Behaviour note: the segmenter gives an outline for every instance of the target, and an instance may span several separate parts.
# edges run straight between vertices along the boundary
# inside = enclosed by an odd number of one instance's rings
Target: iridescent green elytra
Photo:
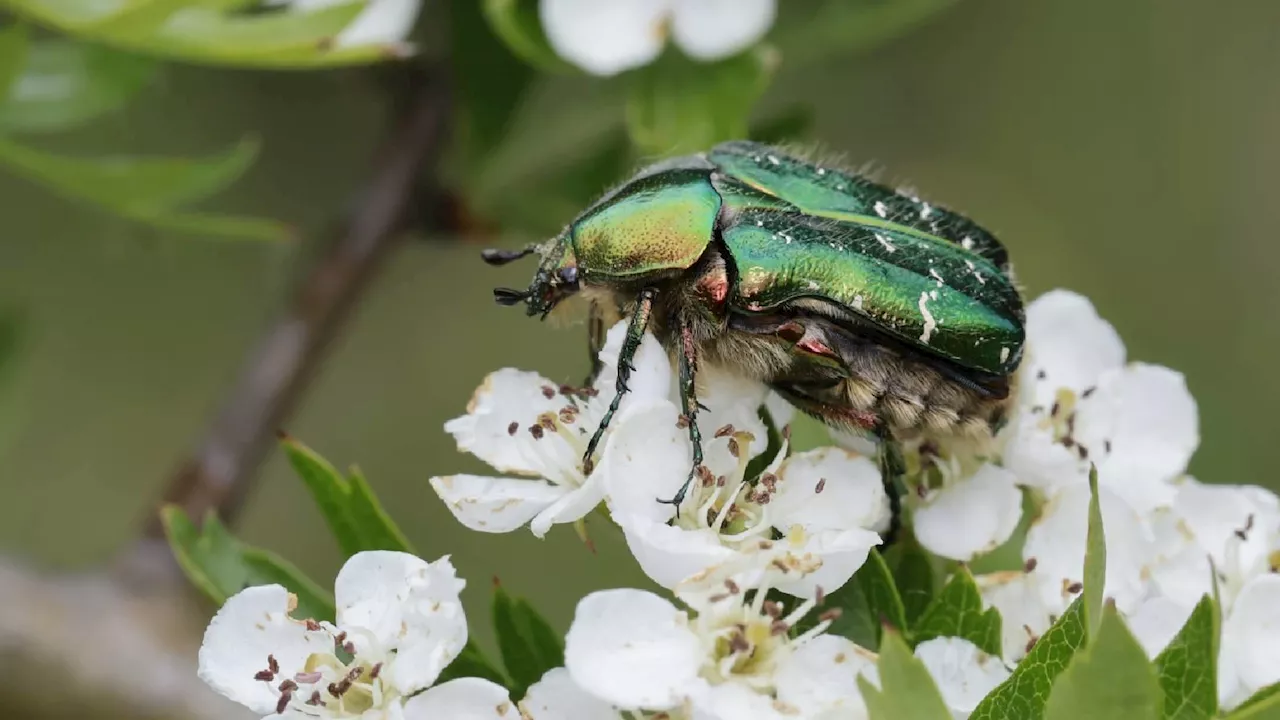
[[[992,235],[965,217],[842,170],[821,166],[757,143],[738,141],[720,144],[705,153],[671,160],[649,167],[596,202],[554,239],[515,252],[486,251],[485,260],[497,265],[537,252],[542,261],[528,290],[497,289],[494,296],[503,304],[526,303],[529,315],[545,315],[571,295],[587,300],[592,308],[593,344],[598,345],[604,320],[630,315],[629,332],[620,357],[616,395],[583,460],[589,470],[595,448],[627,388],[628,364],[648,328],[679,360],[684,411],[694,445],[694,476],[702,459],[694,378],[702,359],[766,382],[798,407],[832,425],[860,429],[888,441],[914,435],[989,435],[1001,418],[1022,353],[1024,337],[1022,300],[1010,276],[1006,251]]]

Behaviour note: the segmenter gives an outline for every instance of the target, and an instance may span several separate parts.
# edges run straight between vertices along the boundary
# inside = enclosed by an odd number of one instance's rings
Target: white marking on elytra
[[[962,247],[967,250],[971,250],[974,246],[974,242],[972,238],[966,235],[962,238],[961,243]]]
[[[884,236],[880,234],[876,233],[875,237],[885,248],[889,252],[893,252],[897,250],[896,246],[895,246]]]
[[[881,201],[877,201],[873,206],[876,213],[880,218],[887,218],[887,208],[885,204]]]
[[[1007,347],[1002,347],[1000,354],[1000,362],[1005,363],[1009,356],[1011,350]]]
[[[985,278],[976,269],[976,267],[972,261],[966,259],[964,262],[972,274],[979,283],[985,285]]]
[[[919,215],[921,219],[927,219],[931,213],[932,209],[928,202],[924,202],[920,211]]]
[[[776,166],[780,164],[779,160],[776,156],[772,155],[767,155],[767,159],[769,163]]]
[[[942,276],[934,269],[930,267],[929,274],[935,281],[938,287],[942,287],[944,283]]]
[[[823,168],[819,167],[816,169],[816,173],[820,176],[824,176],[826,174],[826,170]]]
[[[854,297],[852,305],[854,309],[859,310],[863,310],[863,297],[860,293]]]
[[[755,223],[757,227],[763,227],[763,223],[761,220],[757,220]]]
[[[821,287],[818,283],[811,280],[807,280],[806,283],[806,287],[808,290],[815,291]]]
[[[920,342],[927,345],[930,341],[932,335],[937,326],[937,322],[927,306],[927,302],[931,299],[936,299],[936,291],[933,298],[928,292],[922,292],[919,300],[918,307],[925,320],[923,331],[919,338]]]

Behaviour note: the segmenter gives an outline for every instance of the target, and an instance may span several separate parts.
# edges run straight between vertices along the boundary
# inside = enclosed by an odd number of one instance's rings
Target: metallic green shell
[[[571,224],[570,230],[576,262],[584,277],[597,282],[687,269],[698,260],[714,237],[721,201],[710,181],[708,168],[673,167],[646,174],[622,186],[601,200]]]
[[[729,303],[747,312],[766,312],[799,298],[814,298],[831,301],[908,345],[955,362],[962,367],[999,375],[1011,374],[1020,360],[1024,336],[1021,298],[1006,274],[988,259],[948,241],[893,224],[846,221],[789,210],[775,198],[721,176],[714,181],[732,212],[721,236],[738,272]]]
[[[725,174],[756,189],[791,203],[804,213],[853,222],[870,227],[889,227],[915,233],[926,239],[939,238],[971,250],[1003,269],[1007,267],[1007,252],[994,236],[964,216],[903,194],[854,174],[804,161],[767,146],[747,141],[733,141],[718,145],[707,152],[707,159]]]

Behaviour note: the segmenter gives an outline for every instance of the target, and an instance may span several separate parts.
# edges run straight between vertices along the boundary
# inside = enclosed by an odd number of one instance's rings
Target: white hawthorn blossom
[[[969,640],[953,637],[940,637],[923,642],[916,646],[914,653],[925,666],[936,683],[944,701],[957,720],[965,720],[981,700],[1011,674],[1000,658],[988,655]]]
[[[733,578],[739,569],[726,567],[708,571],[677,588],[676,594],[691,610],[682,610],[662,597],[642,590],[620,589],[591,593],[579,603],[565,643],[565,663],[569,675],[578,687],[618,710],[656,712],[682,710],[704,720],[775,719],[794,717],[866,717],[856,680],[858,674],[874,676],[873,655],[843,638],[822,634],[836,615],[825,612],[811,629],[793,636],[789,630],[817,606],[813,599],[786,605],[765,599],[768,589],[792,574],[811,571],[810,561],[785,553],[775,553],[753,587],[740,586]],[[744,593],[755,590],[749,601]]]
[[[249,587],[227,600],[208,626],[199,654],[199,676],[215,690],[262,715],[282,714],[287,718],[359,718],[363,720],[432,720],[442,717],[513,720],[519,716],[505,689],[484,679],[462,678],[431,687],[445,667],[459,654],[467,640],[467,624],[458,596],[465,583],[457,577],[447,556],[431,564],[406,553],[380,551],[358,553],[349,559],[335,579],[336,624],[291,616],[297,600],[280,585]]]
[[[412,47],[403,42],[413,28],[421,10],[422,0],[369,0],[364,9],[334,39],[334,46],[341,48],[373,45],[384,46],[398,54],[407,55],[412,52]],[[312,12],[341,4],[342,0],[274,0],[270,4],[284,6],[294,12]]]
[[[943,487],[935,490],[927,490],[913,510],[914,532],[921,545],[939,556],[965,562],[993,550],[1009,539],[1019,523],[1022,515],[1022,495],[1016,485],[1016,478],[1008,469],[986,462],[972,475],[962,478],[959,463],[942,461],[937,465],[943,478]]]
[[[746,477],[748,466],[766,447],[764,431],[754,412],[759,403],[754,401],[717,411],[715,400],[707,400],[711,411],[698,418],[707,431],[706,458],[680,509],[654,500],[671,497],[685,480],[692,461],[685,430],[674,405],[662,400],[634,410],[613,434],[602,469],[611,511],[642,569],[658,584],[670,588],[705,568],[730,561],[735,555],[757,553],[760,542],[777,538],[789,551],[819,560],[813,573],[792,576],[777,586],[785,592],[808,597],[818,586],[831,591],[843,585],[863,563],[889,523],[889,504],[875,463],[841,448],[822,448],[788,457],[786,441],[758,477]]]
[[[604,368],[590,388],[575,388],[559,385],[535,373],[506,368],[489,375],[470,401],[467,414],[446,423],[445,430],[454,436],[460,450],[473,454],[506,475],[495,477],[464,474],[431,478],[430,484],[458,520],[470,529],[496,533],[509,532],[527,524],[539,538],[554,524],[578,521],[603,500],[602,473],[584,468],[583,459],[588,443],[614,396],[618,355],[626,333],[626,323],[619,323],[610,330],[600,358]],[[645,335],[634,361],[627,394],[612,424],[614,431],[625,422],[630,409],[652,399],[666,399],[671,392],[672,372],[666,353],[651,335]],[[609,435],[600,446],[607,449]]]
[[[608,0],[540,0],[539,11],[544,31],[553,49],[566,60],[593,74],[607,76],[645,65],[657,58],[669,37],[687,55],[698,60],[711,61],[732,55],[758,42],[773,23],[776,12],[776,0]]]

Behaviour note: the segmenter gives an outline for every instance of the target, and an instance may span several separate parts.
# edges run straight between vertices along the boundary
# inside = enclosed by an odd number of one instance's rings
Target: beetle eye
[[[578,280],[578,268],[572,266],[560,269],[558,273],[559,284],[576,287]]]

